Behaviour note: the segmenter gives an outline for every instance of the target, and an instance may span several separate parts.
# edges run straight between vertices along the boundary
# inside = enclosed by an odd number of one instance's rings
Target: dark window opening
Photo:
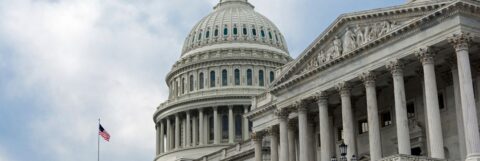
[[[193,91],[194,89],[194,82],[193,75],[191,75],[189,79],[189,85],[190,91]]]
[[[273,33],[269,32],[269,39],[272,40],[273,39],[272,34]]]
[[[392,125],[392,120],[390,112],[385,112],[381,114],[382,126],[382,127],[386,127]]]
[[[247,35],[247,28],[244,27],[243,30],[243,35]]]
[[[240,85],[240,70],[239,69],[235,69],[234,73],[235,81],[235,85]]]
[[[260,86],[264,86],[264,72],[265,71],[261,70],[259,72],[259,84]]]
[[[227,70],[223,70],[222,73],[222,86],[227,86],[228,82],[228,74]]]
[[[256,29],[254,28],[252,28],[252,33],[255,37],[257,34]]]
[[[228,131],[230,127],[228,127],[228,117],[227,115],[223,115],[222,118],[222,123],[221,121],[222,127],[222,139],[228,139]]]
[[[198,40],[200,40],[202,36],[202,33],[199,33]]]
[[[215,80],[216,76],[215,78],[215,71],[211,71],[210,74],[210,87],[215,87],[215,82],[216,84]]]
[[[262,38],[266,37],[265,36],[265,32],[262,28],[261,33]]]
[[[237,28],[236,26],[233,30],[233,34],[236,35],[238,34]]]
[[[181,87],[182,94],[186,93],[185,92],[185,78],[182,78]]]
[[[200,73],[199,78],[199,89],[203,89],[204,87],[204,74],[202,73]]]
[[[411,155],[416,156],[421,156],[422,151],[420,147],[414,147],[416,148],[412,148],[411,151]]]
[[[224,30],[224,36],[227,36],[228,34],[228,28],[225,27]]]
[[[214,34],[215,37],[218,36],[218,31],[219,33],[218,29],[215,29]]]
[[[206,38],[209,38],[210,34],[210,31],[207,31],[206,34]]]
[[[271,71],[270,74],[270,82],[273,82],[275,78],[275,75],[273,71]]]
[[[252,77],[252,71],[253,70],[249,69],[247,71],[247,85],[251,86],[252,84],[253,86]]]
[[[235,117],[235,135],[236,137],[240,137],[241,139],[242,133],[242,115],[238,114]]]
[[[278,36],[279,35],[275,34],[275,40],[278,42],[279,41]]]

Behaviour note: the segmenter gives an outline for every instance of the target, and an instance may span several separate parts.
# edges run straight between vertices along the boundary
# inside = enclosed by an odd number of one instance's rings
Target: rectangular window
[[[390,112],[385,112],[381,114],[382,126],[382,127],[386,127],[391,125],[392,124],[392,120]]]
[[[362,134],[368,132],[368,123],[367,119],[363,119],[365,120],[360,120],[358,123],[359,134]]]

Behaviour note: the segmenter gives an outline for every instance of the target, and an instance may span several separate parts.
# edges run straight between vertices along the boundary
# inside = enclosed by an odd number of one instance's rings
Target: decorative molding
[[[386,66],[387,69],[390,70],[391,74],[394,76],[403,76],[403,72],[404,64],[400,59],[395,59],[390,61],[389,61]]]
[[[470,33],[466,32],[462,32],[458,34],[455,34],[451,37],[448,40],[451,45],[457,50],[455,51],[467,50],[468,52],[468,48],[471,43],[472,43],[473,37]]]
[[[336,88],[337,92],[338,90],[340,94],[342,97],[349,97],[351,93],[351,89],[352,89],[350,84],[349,83],[344,81],[345,82],[341,82],[337,84],[335,88]]]
[[[368,71],[363,73],[358,76],[364,83],[366,87],[375,87],[375,82],[376,78],[375,74],[371,71]]]
[[[414,53],[423,65],[430,64],[434,64],[434,61],[436,53],[435,53],[431,47],[422,47],[424,48],[420,48],[416,51]]]

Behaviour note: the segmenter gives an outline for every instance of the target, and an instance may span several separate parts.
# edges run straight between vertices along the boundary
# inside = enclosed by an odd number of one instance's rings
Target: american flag
[[[103,137],[106,141],[109,141],[110,137],[109,133],[103,128],[101,124],[99,124],[99,135]]]

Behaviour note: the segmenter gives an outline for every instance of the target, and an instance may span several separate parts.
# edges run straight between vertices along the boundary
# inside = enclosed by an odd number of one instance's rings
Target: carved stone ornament
[[[434,64],[435,53],[431,47],[424,47],[426,48],[421,48],[416,51],[415,50],[415,55],[419,58],[420,62],[425,65],[426,64]]]
[[[336,85],[336,89],[339,91],[341,96],[350,96],[350,92],[351,88],[350,84],[347,82],[341,82]]]
[[[251,135],[251,139],[254,141],[261,141],[263,138],[264,132],[262,131],[258,131],[260,132],[252,132]]]
[[[314,100],[319,104],[323,104],[328,103],[328,93],[325,91],[319,91],[321,92],[317,92],[313,97]]]
[[[402,61],[398,59],[394,59],[394,60],[388,62],[386,66],[387,69],[390,70],[391,74],[395,76],[403,76],[403,70],[404,66]]]
[[[284,108],[280,109],[276,109],[275,111],[275,115],[279,118],[283,119],[288,118],[290,111],[288,109]]]
[[[451,45],[453,45],[453,46],[457,51],[462,50],[468,50],[468,47],[471,42],[472,42],[473,38],[470,33],[464,32],[459,33],[461,34],[455,34],[451,37],[448,40]]]
[[[359,75],[359,78],[364,82],[365,86],[369,87],[374,86],[375,86],[375,80],[376,78],[374,73],[370,71],[369,72],[365,72]]]
[[[279,135],[279,131],[278,126],[272,126],[267,129],[268,135],[273,136],[278,136]]]
[[[304,100],[299,100],[294,103],[292,105],[293,108],[298,110],[299,111],[306,111],[309,109],[307,108],[308,106]]]

